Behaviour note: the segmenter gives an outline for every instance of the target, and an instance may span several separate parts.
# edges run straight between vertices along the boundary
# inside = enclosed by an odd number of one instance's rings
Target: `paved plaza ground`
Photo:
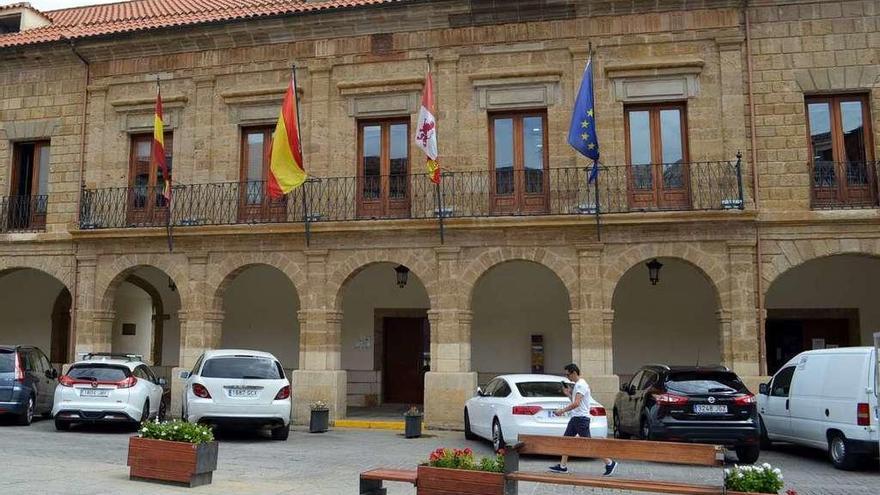
[[[41,420],[28,427],[0,425],[0,457],[3,463],[0,490],[2,495],[33,494],[108,494],[118,495],[141,494],[266,494],[328,495],[357,493],[358,472],[374,467],[412,468],[438,446],[470,447],[483,456],[491,453],[488,444],[465,441],[461,432],[429,432],[425,438],[408,440],[394,431],[337,429],[321,434],[310,434],[297,428],[286,442],[276,442],[268,438],[241,433],[220,435],[220,457],[213,485],[190,489],[127,480],[126,455],[129,432],[101,427],[76,428],[69,432],[56,432],[51,421]],[[820,452],[791,447],[781,447],[763,453],[760,460],[782,468],[786,478],[786,487],[796,489],[799,495],[868,495],[880,492],[880,470],[849,472],[835,470]],[[718,469],[695,469],[624,462],[616,474],[621,477],[656,477],[692,481],[721,479]],[[597,493],[590,489],[529,484],[521,484],[520,494],[525,495]],[[600,460],[571,463],[577,473],[600,473],[602,466]],[[548,458],[526,458],[523,463],[525,469],[545,469],[553,460]],[[416,494],[412,487],[390,483],[389,495]]]

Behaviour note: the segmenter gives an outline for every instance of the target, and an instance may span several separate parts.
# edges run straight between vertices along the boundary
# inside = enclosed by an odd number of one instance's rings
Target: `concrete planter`
[[[326,432],[329,428],[329,409],[312,409],[310,416],[310,433],[317,433]]]
[[[172,483],[190,487],[195,487],[212,483],[212,472],[217,469],[218,445],[216,441],[198,444],[132,437],[130,438],[127,464],[130,468],[130,480],[154,481]]]
[[[418,466],[418,475],[417,495],[444,495],[452,493],[460,495],[504,495],[504,474],[496,473]]]

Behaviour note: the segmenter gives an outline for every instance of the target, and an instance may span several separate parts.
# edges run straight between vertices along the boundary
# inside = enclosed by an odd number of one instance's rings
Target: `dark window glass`
[[[496,379],[489,382],[483,391],[484,396],[491,396],[499,385],[500,385],[500,380]]]
[[[257,379],[281,379],[283,376],[273,360],[268,358],[254,357],[217,357],[206,360],[202,371],[201,376],[207,378]]]
[[[523,148],[523,164],[525,175],[525,188],[527,193],[543,193],[544,155],[544,141],[543,116],[531,116],[523,118],[522,130]]]
[[[645,373],[644,371],[640,371],[630,380],[629,384],[632,386],[637,387]]]
[[[121,381],[130,376],[131,372],[127,368],[123,367],[109,365],[89,364],[84,365],[74,365],[68,372],[68,376],[75,379],[82,380],[94,380],[104,382],[114,382]]]
[[[409,152],[408,147],[408,124],[392,124],[390,127],[390,154],[389,195],[391,199],[401,199],[406,198],[407,192],[407,176],[409,168],[408,161]]]
[[[714,372],[690,371],[688,372],[677,372],[671,373],[667,379],[666,386],[671,391],[686,394],[700,395],[703,394],[718,394],[742,392],[746,391],[746,387],[733,372]]]
[[[0,373],[9,373],[14,372],[15,366],[15,353],[10,350],[4,350],[0,349]]]
[[[547,397],[560,398],[567,397],[564,392],[561,380],[557,382],[525,382],[517,383],[516,386],[521,396],[529,398],[538,397]]]
[[[643,376],[639,383],[638,390],[645,390],[653,386],[657,381],[658,377],[656,373],[650,371],[646,371]]]
[[[511,389],[509,385],[505,382],[501,381],[499,386],[495,390],[492,395],[494,397],[502,398],[507,396],[511,393]]]
[[[771,396],[780,397],[788,397],[793,376],[795,369],[794,365],[784,369],[777,373],[771,384]]]
[[[363,199],[378,199],[380,195],[381,167],[381,126],[377,125],[363,126],[363,154],[362,158],[363,168]]]
[[[197,374],[201,366],[204,356],[205,355],[201,355],[198,359],[193,368],[191,372],[192,376],[193,375]]]
[[[496,179],[496,194],[502,195],[507,194],[512,194],[514,191],[514,176],[513,172],[514,164],[514,123],[512,118],[500,118],[494,120],[494,163]]]

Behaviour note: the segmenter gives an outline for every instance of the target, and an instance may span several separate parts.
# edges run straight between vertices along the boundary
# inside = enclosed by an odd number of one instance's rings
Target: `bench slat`
[[[520,481],[577,486],[584,486],[613,489],[685,495],[719,495],[723,493],[721,486],[700,485],[666,482],[661,482],[615,478],[580,476],[576,476],[564,474],[547,474],[523,472],[508,473],[508,479]]]
[[[378,469],[374,469],[360,474],[360,479],[373,480],[380,480],[396,482],[402,482],[416,484],[417,480],[417,471],[413,470]]]
[[[518,449],[519,454],[560,455],[588,458],[601,458],[608,457],[619,459],[706,466],[721,466],[723,462],[723,448],[715,445],[611,439],[563,437],[530,435],[519,435],[521,445]]]

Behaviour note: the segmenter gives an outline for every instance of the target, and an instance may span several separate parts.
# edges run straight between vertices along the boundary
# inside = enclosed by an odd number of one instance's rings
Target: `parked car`
[[[17,424],[30,425],[35,414],[41,414],[47,418],[52,412],[52,399],[58,373],[51,365],[45,354],[38,347],[16,345],[12,346],[0,346],[0,415],[10,414],[15,416]]]
[[[270,353],[247,350],[213,350],[204,353],[197,361],[192,372],[182,371],[180,377],[186,380],[183,395],[182,417],[187,421],[220,426],[235,426],[259,428],[269,427],[273,440],[284,440],[288,439],[292,402],[290,384],[279,361]]]
[[[59,377],[59,385],[55,391],[53,413],[56,430],[66,431],[75,423],[128,423],[135,427],[142,422],[155,418],[164,419],[163,399],[165,380],[156,377],[148,365],[142,361],[140,356],[99,353],[86,355],[84,359],[73,363],[65,375]]]
[[[508,444],[515,444],[520,434],[562,436],[567,426],[570,416],[554,416],[553,411],[571,404],[569,397],[563,392],[563,383],[568,381],[560,376],[537,374],[512,374],[498,376],[489,382],[484,389],[478,388],[474,396],[466,401],[464,411],[465,438],[473,440],[480,438],[491,440],[496,451]],[[607,420],[604,407],[594,399],[590,401],[590,436],[601,438],[607,437]]]
[[[637,437],[643,439],[717,444],[734,448],[741,463],[754,463],[760,455],[760,430],[755,397],[735,374],[724,367],[674,367],[663,365],[649,365],[641,368],[628,383],[622,384],[616,397],[613,410],[614,435],[618,438]]]
[[[840,470],[857,468],[878,455],[878,393],[880,389],[877,351],[871,347],[851,347],[808,351],[799,354],[783,366],[773,377],[769,384],[761,384],[758,400],[764,442],[781,441],[827,450],[831,463]]]

